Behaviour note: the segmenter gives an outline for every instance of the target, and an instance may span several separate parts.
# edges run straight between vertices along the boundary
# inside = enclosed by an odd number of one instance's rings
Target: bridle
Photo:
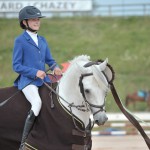
[[[138,130],[141,134],[145,141],[149,149],[150,149],[150,140],[149,138],[139,123],[124,107],[118,95],[114,85],[113,83],[114,75],[111,80],[108,80],[106,75],[105,74],[104,72],[103,74],[106,78],[108,82],[108,83],[110,86],[111,91],[115,101],[116,101],[116,103],[120,109],[123,113],[128,119]],[[68,103],[68,108],[69,106],[70,110],[75,127],[78,131],[80,131],[86,135],[92,130],[93,126],[90,126],[90,129],[87,130],[87,129],[84,131],[79,128],[76,123],[75,120],[74,116],[72,112],[72,107],[76,107],[77,109],[85,111],[90,111],[87,109],[88,110],[82,109],[80,108],[87,107],[87,105],[92,106],[90,107],[100,108],[99,111],[95,112],[98,113],[100,111],[104,110],[103,108],[105,104],[104,102],[101,106],[95,105],[92,104],[87,101],[84,91],[84,87],[82,82],[84,77],[90,76],[94,74],[92,73],[86,73],[88,74],[83,74],[80,76],[79,83],[80,91],[83,97],[86,104],[86,106],[84,105],[74,105],[73,103],[71,104],[69,103],[60,96],[59,96],[57,92],[51,88],[49,89],[51,90],[57,95],[64,101],[67,103]],[[100,63],[98,62],[90,62],[85,65],[84,66],[84,67],[88,67],[92,65],[97,65]],[[114,73],[112,68],[108,64],[109,69]],[[94,123],[93,124],[94,126]]]
[[[90,107],[99,108],[99,110],[94,113],[93,116],[102,111],[105,111],[104,107],[105,105],[105,98],[103,104],[101,105],[96,105],[92,104],[87,100],[85,95],[83,82],[82,82],[84,77],[90,76],[94,74],[92,73],[88,73],[86,74],[81,74],[79,81],[79,83],[80,91],[84,99],[85,103],[87,103]]]
[[[91,126],[91,120],[89,121],[90,123],[90,129],[86,130],[85,131],[80,129],[77,125],[73,114],[72,109],[73,107],[78,109],[78,110],[82,111],[86,112],[84,111],[89,111],[89,107],[88,106],[96,108],[99,108],[99,110],[94,113],[93,116],[102,111],[105,111],[104,107],[105,105],[105,98],[103,104],[101,105],[95,105],[90,103],[86,98],[84,90],[83,82],[82,82],[84,77],[92,76],[94,74],[92,73],[87,73],[85,74],[81,74],[80,78],[79,79],[79,85],[80,91],[83,97],[85,104],[86,105],[74,105],[73,103],[69,103],[65,100],[66,103],[69,104],[68,106],[70,109],[71,114],[74,125],[77,130],[84,133],[85,135],[88,131],[88,134],[90,130],[91,131],[95,123],[95,122],[94,120]],[[82,109],[85,108],[87,109]]]
[[[79,110],[80,111],[86,112],[90,111],[91,106],[92,107],[97,108],[99,109],[97,111],[93,113],[93,116],[100,112],[105,111],[104,107],[105,105],[105,99],[104,97],[104,101],[102,105],[98,105],[92,104],[88,101],[85,95],[84,85],[83,84],[83,79],[86,77],[91,76],[94,74],[92,73],[84,73],[86,74],[81,74],[81,76],[79,78],[79,86],[81,94],[84,100],[83,104],[84,103],[85,104],[79,105],[75,105],[74,103],[70,103],[67,101],[57,93],[59,93],[59,84],[57,87],[57,92],[46,83],[44,81],[44,83],[51,91],[57,95],[57,97],[61,98],[61,100],[68,104],[68,105],[71,115],[75,128],[79,131],[85,133],[87,133],[87,131],[85,131],[79,128],[76,123],[74,114],[73,113],[72,108],[75,108]],[[92,122],[90,118],[90,126],[89,124],[90,128],[89,130],[88,128],[88,133],[90,129],[90,131],[91,131],[95,123],[95,121]],[[84,67],[87,67],[85,64]]]
[[[53,88],[43,81],[44,85],[58,97],[62,99],[63,101],[67,103],[69,108],[70,108],[70,113],[71,111],[73,121],[76,129],[82,132],[86,135],[85,136],[90,132],[93,127],[90,122],[89,124],[90,127],[84,131],[81,130],[76,124],[74,116],[72,112],[72,108],[74,107],[78,109],[78,110],[85,111],[89,111],[89,107],[88,106],[94,107],[99,109],[94,115],[100,111],[105,111],[103,107],[104,107],[105,103],[105,100],[104,103],[102,105],[98,106],[99,105],[94,105],[88,102],[85,95],[84,91],[84,87],[82,82],[84,77],[90,76],[94,74],[92,73],[86,73],[88,74],[83,74],[80,76],[79,83],[80,91],[84,99],[84,101],[86,105],[74,105],[73,103],[69,103],[54,90]],[[138,130],[141,134],[145,141],[149,149],[150,149],[150,140],[146,133],[145,132],[142,127],[139,123],[134,117],[123,105],[118,95],[114,85],[113,83],[114,77],[114,72],[112,67],[108,64],[107,65],[110,71],[111,70],[113,76],[112,77],[107,79],[107,77],[104,72],[102,72],[103,74],[106,78],[110,87],[112,94],[116,103],[122,112],[128,119]],[[0,107],[4,106],[4,105],[20,92],[22,90],[19,90],[16,92],[11,96],[2,102],[0,103]],[[100,63],[101,61],[102,60],[95,62],[90,62],[84,65],[84,67],[88,67],[92,65],[99,65],[99,61]],[[55,107],[54,106],[54,104],[52,101],[51,103],[51,108]],[[54,66],[52,65],[46,72],[52,68]],[[29,83],[30,85],[34,80]],[[56,76],[54,75],[53,75],[54,77]],[[86,109],[83,108],[87,107],[86,108]],[[25,86],[26,87],[28,84]],[[55,63],[54,65],[56,65]],[[94,126],[94,123],[93,124]]]

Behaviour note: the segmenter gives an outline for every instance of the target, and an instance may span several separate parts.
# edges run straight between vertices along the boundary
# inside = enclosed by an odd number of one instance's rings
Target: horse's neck
[[[78,85],[79,79],[78,75],[77,74],[72,76],[69,76],[65,75],[60,81],[59,86],[58,84],[59,89],[58,91],[60,96],[65,100],[63,100],[60,98],[61,103],[70,111],[70,108],[68,106],[69,104],[74,103],[76,105],[82,105],[84,100],[83,99],[82,95],[80,94],[80,90]],[[72,107],[72,111],[75,116],[77,117],[84,123],[85,127],[89,124],[90,112],[88,111],[89,112],[84,112],[80,110],[79,110],[76,108]],[[64,102],[67,101],[68,103]]]

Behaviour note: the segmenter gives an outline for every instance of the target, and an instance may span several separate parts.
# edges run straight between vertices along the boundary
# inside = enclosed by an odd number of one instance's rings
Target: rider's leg
[[[40,96],[39,97],[38,87],[37,87],[34,85],[27,85],[29,86],[25,87],[22,91],[24,94],[26,98],[31,104],[31,109],[29,113],[25,122],[25,124],[22,137],[20,148],[19,150],[23,150],[24,145],[25,141],[26,140],[29,133],[34,123],[34,121],[36,117],[36,115],[37,117],[41,109],[42,104]]]

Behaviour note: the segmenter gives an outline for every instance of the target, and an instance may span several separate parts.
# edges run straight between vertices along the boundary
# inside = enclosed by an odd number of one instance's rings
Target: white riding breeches
[[[41,109],[42,103],[41,99],[39,94],[38,87],[34,85],[29,85],[25,87],[22,91],[24,94],[26,98],[31,104],[31,109],[34,113],[35,116],[38,116]]]

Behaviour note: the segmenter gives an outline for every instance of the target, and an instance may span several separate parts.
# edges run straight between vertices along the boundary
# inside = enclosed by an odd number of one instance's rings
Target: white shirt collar
[[[29,32],[31,31],[26,30],[26,31],[30,36],[36,44],[38,47],[38,42],[37,33]]]

